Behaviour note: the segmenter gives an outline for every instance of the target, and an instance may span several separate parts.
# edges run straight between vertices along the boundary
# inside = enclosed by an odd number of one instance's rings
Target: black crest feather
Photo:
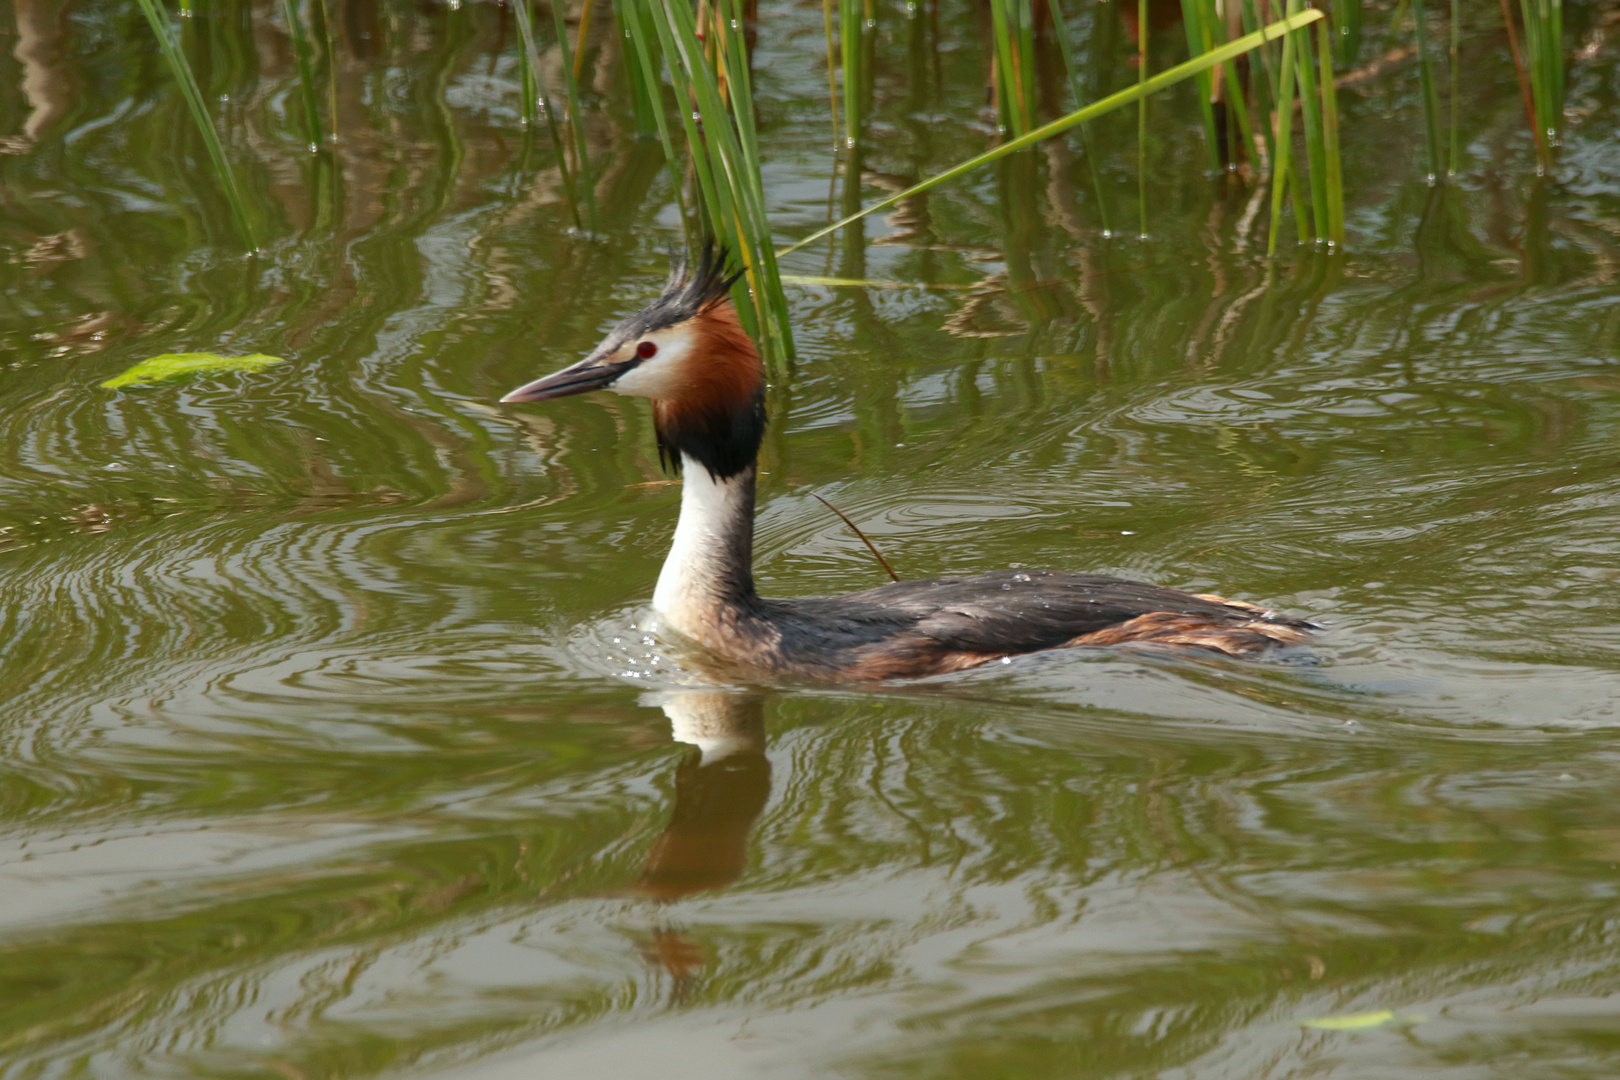
[[[672,249],[670,275],[659,297],[616,327],[609,339],[623,341],[686,321],[729,298],[731,287],[745,272],[730,270],[730,256],[726,247],[711,237],[704,240],[694,254]]]
[[[642,314],[655,322],[647,329],[655,329],[687,320],[729,298],[731,287],[745,272],[730,270],[730,255],[726,248],[711,237],[704,240],[694,254],[672,249],[670,273],[662,293]]]

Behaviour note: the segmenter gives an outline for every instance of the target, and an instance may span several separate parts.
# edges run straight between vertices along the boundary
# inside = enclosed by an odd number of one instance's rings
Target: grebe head
[[[741,326],[729,290],[742,273],[729,271],[726,251],[711,241],[702,246],[695,266],[684,256],[675,257],[665,290],[651,304],[620,322],[588,356],[573,365],[513,390],[499,400],[504,403],[535,402],[601,389],[651,399],[661,458],[678,468],[682,454],[702,464],[717,479],[725,479],[752,465],[764,431],[763,370],[757,350]]]

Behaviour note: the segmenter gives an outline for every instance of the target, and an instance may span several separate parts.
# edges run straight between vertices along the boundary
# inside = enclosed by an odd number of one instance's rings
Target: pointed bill
[[[603,389],[631,367],[633,363],[604,363],[594,354],[581,361],[554,373],[514,389],[499,399],[500,403],[518,403],[542,401]]]

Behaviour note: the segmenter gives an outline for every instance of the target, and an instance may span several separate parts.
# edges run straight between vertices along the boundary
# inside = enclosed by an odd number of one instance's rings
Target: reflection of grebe
[[[725,887],[739,879],[747,863],[749,833],[770,796],[771,768],[765,753],[763,703],[755,696],[721,691],[683,690],[666,694],[660,702],[671,723],[673,739],[699,748],[676,767],[675,798],[671,819],[649,853],[641,877],[629,891],[634,895],[665,902]],[[677,927],[661,926],[640,944],[646,960],[674,977],[677,1001],[690,989],[689,979],[709,962],[703,943]]]
[[[533,402],[601,389],[651,399],[658,444],[666,461],[679,464],[684,480],[680,519],[652,601],[660,623],[732,662],[770,674],[803,678],[866,681],[937,674],[1043,649],[1136,642],[1198,647],[1244,658],[1303,640],[1314,625],[1252,605],[1109,577],[1081,573],[1000,571],[968,577],[904,582],[836,598],[768,600],[755,592],[751,566],[757,454],[765,425],[763,369],[755,346],[741,327],[728,293],[737,276],[727,272],[724,253],[706,245],[694,271],[680,260],[660,298],[619,324],[585,360],[506,394],[504,402]]]
[[[634,892],[653,899],[673,900],[690,894],[722,887],[736,881],[746,865],[748,834],[769,797],[771,769],[765,754],[763,707],[758,698],[734,693],[691,690],[671,693],[661,702],[676,741],[696,745],[699,751],[679,764],[675,777],[675,804],[670,823],[653,846]]]

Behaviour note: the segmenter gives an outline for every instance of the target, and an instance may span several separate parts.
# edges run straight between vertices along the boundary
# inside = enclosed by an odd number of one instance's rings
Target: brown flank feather
[[[1078,636],[1065,643],[1062,647],[1089,646],[1110,646],[1136,642],[1202,647],[1237,657],[1253,657],[1261,655],[1281,645],[1299,644],[1308,638],[1302,629],[1282,624],[1257,621],[1236,626],[1214,623],[1202,617],[1168,612],[1151,612],[1133,618],[1121,624]],[[1261,611],[1253,605],[1236,605]]]

